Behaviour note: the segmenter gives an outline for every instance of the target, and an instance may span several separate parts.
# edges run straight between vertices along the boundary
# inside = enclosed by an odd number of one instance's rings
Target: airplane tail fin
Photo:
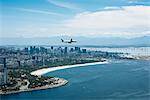
[[[65,40],[61,39],[62,42],[65,42],[63,41]]]
[[[71,37],[71,41],[72,43],[72,39]]]

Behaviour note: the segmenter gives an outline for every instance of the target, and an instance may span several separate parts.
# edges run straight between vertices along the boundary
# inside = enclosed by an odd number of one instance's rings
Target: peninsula
[[[49,72],[65,69],[70,68],[80,67],[98,64],[107,64],[109,58],[121,59],[125,59],[119,55],[122,53],[97,52],[99,51],[87,51],[86,49],[82,49],[79,47],[72,48],[66,47],[54,47],[48,48],[42,47],[30,46],[29,50],[27,46],[23,49],[19,49],[9,48],[5,47],[1,48],[1,59],[3,63],[0,70],[0,73],[2,77],[2,81],[0,81],[0,94],[7,94],[18,93],[27,91],[31,91],[59,87],[67,84],[68,82],[67,80],[53,76],[49,76],[43,75]],[[5,59],[5,61],[2,60]]]

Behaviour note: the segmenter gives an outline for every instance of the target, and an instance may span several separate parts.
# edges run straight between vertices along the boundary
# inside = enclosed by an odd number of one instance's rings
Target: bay
[[[34,91],[8,95],[2,96],[1,95],[1,100],[34,100],[32,99],[41,100],[92,100],[149,100],[150,98],[150,62],[148,61],[136,60],[112,60],[111,64],[95,65],[87,66],[61,70],[53,72],[51,72],[45,75],[59,77],[67,79],[70,82],[66,85],[61,87],[51,89]]]

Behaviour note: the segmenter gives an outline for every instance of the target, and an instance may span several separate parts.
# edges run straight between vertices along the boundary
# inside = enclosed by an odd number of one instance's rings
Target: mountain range
[[[89,46],[150,46],[150,36],[139,37],[135,38],[128,38],[112,37],[77,37],[73,36],[75,37],[64,36],[60,37],[62,36],[57,36],[53,37],[44,37],[28,38],[24,38],[20,37],[16,38],[0,38],[0,45],[65,45],[72,46],[76,45]],[[65,44],[61,42],[61,39],[69,40],[70,39],[73,38],[73,40],[77,40],[77,43],[73,44]]]

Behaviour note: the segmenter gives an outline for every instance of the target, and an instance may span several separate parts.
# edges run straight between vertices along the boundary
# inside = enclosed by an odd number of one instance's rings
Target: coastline
[[[40,76],[45,74],[51,72],[63,69],[73,68],[76,67],[80,67],[92,65],[102,64],[106,64],[110,63],[107,61],[103,61],[105,62],[98,62],[90,63],[80,64],[70,65],[62,66],[47,68],[45,68],[34,71],[30,73],[31,75]]]
[[[53,84],[47,85],[41,87],[29,88],[21,90],[16,91],[4,92],[0,91],[0,95],[6,95],[19,93],[33,91],[42,90],[54,88],[60,87],[65,85],[69,82],[68,81],[62,78],[60,78],[54,77],[55,81],[56,79],[58,83],[57,84]],[[110,62],[107,61],[103,61],[105,62],[96,62],[92,63],[78,64],[73,65],[61,66],[49,68],[45,68],[34,71],[29,74],[36,76],[40,76],[46,74],[46,73],[58,70],[71,68],[78,67],[86,66],[91,65],[102,64],[106,64]]]
[[[19,93],[32,91],[43,90],[54,88],[60,87],[65,85],[69,82],[68,81],[62,78],[56,78],[54,79],[59,79],[59,84],[50,85],[42,86],[43,87],[30,88],[22,90],[17,91],[5,92],[0,92],[0,95],[4,95],[13,94]]]

